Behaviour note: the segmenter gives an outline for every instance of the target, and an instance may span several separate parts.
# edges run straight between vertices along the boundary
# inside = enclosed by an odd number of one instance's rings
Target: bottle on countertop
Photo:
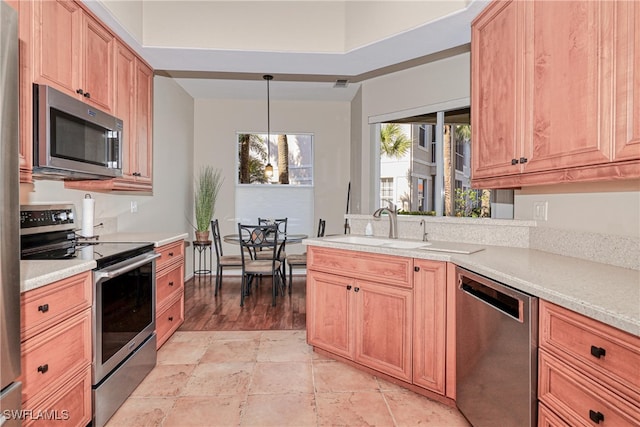
[[[373,236],[373,231],[372,224],[369,222],[368,222],[365,228],[365,235],[368,236]]]

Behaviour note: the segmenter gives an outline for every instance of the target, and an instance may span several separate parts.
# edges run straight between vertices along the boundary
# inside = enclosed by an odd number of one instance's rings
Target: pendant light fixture
[[[273,75],[264,75],[263,79],[267,81],[267,164],[265,167],[265,174],[269,180],[273,175],[273,167],[270,162],[270,99],[269,82],[273,79]]]

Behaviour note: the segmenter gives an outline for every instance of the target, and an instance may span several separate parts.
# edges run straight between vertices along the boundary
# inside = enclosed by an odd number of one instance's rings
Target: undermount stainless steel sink
[[[415,249],[425,247],[431,245],[430,242],[402,240],[393,239],[351,235],[347,235],[345,236],[334,236],[326,238],[326,240],[330,240],[339,243],[345,243],[361,245],[382,247],[404,249]]]
[[[368,246],[383,248],[406,249],[413,249],[442,252],[465,254],[471,254],[483,250],[483,246],[472,244],[453,242],[444,242],[438,241],[430,242],[411,240],[402,240],[378,237],[355,235],[341,235],[326,237],[322,240],[331,241],[337,243],[341,243]]]

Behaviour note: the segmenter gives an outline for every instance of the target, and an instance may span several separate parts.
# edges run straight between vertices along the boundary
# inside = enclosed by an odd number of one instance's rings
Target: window
[[[430,147],[428,151],[420,150],[411,151],[401,158],[389,156],[388,151],[381,148],[384,143],[381,131],[380,170],[380,187],[380,206],[386,206],[388,200],[394,196],[393,188],[394,182],[388,176],[397,177],[396,188],[397,198],[403,202],[398,205],[405,211],[433,212],[437,215],[481,217],[491,217],[491,190],[471,189],[470,167],[472,154],[470,144],[471,134],[469,122],[470,112],[469,107],[456,110],[436,112],[408,118],[398,118],[397,123],[410,124],[419,130],[419,146]],[[408,193],[402,188],[400,177],[405,178],[408,183]],[[395,121],[390,121],[378,124],[382,130]],[[405,132],[408,139],[412,136],[400,126],[399,131]],[[442,129],[442,134],[438,135],[437,129]],[[400,140],[400,135],[395,135],[395,140]],[[415,150],[412,145],[408,150]]]
[[[303,186],[313,186],[313,134],[290,134],[270,135],[269,145],[267,147],[267,134],[238,133],[238,184],[277,184]],[[273,168],[273,175],[269,178],[265,172],[266,164],[271,164]]]
[[[315,235],[314,212],[313,163],[313,134],[271,134],[268,147],[266,134],[239,132],[237,136],[237,179],[235,191],[235,216],[233,221],[248,224],[256,224],[258,218],[288,218],[288,232]],[[269,178],[264,171],[269,162],[273,168],[273,175]]]
[[[380,201],[380,206],[386,207],[389,202],[393,202],[394,199],[393,194],[393,178],[381,178],[380,195],[381,200]]]

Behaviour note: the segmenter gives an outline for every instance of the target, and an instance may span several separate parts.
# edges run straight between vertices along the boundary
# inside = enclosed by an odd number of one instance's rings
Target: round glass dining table
[[[308,235],[304,234],[292,233],[286,233],[286,243],[301,243],[304,239],[308,238]],[[228,243],[233,243],[238,244],[240,243],[239,234],[230,234],[223,236],[223,240]]]

